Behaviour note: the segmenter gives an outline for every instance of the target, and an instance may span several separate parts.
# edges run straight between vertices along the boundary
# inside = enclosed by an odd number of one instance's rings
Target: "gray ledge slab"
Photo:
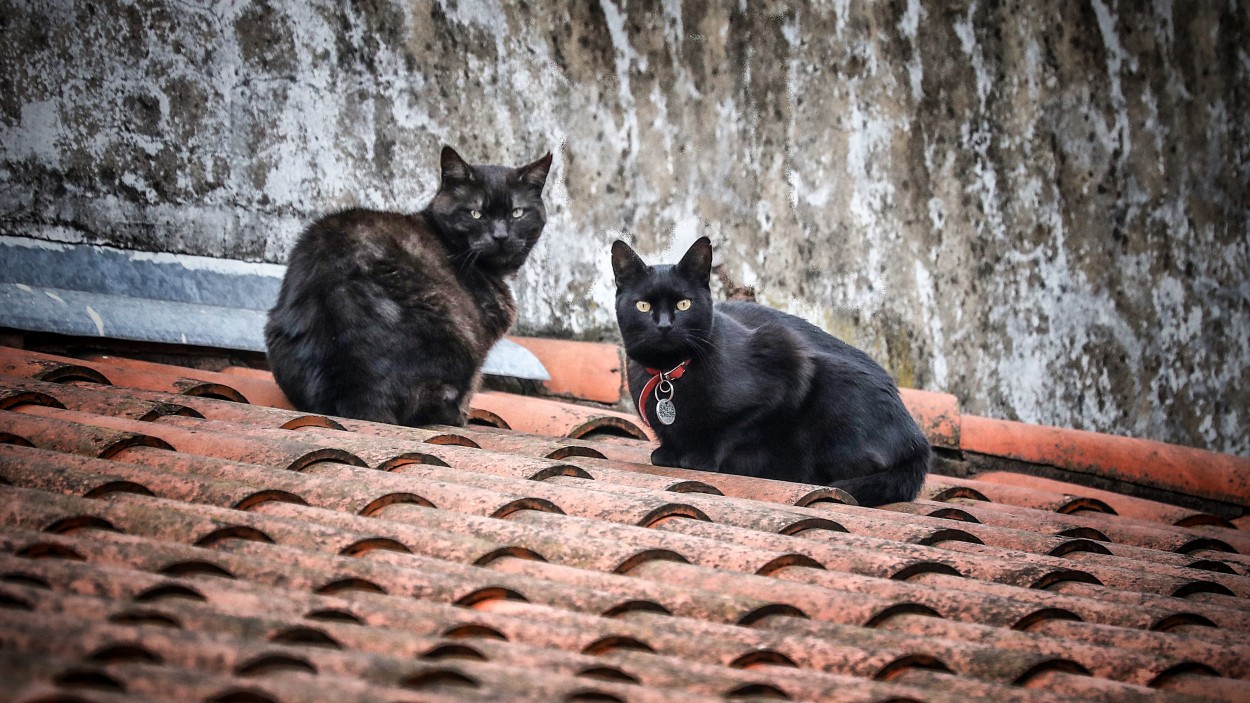
[[[267,313],[276,300],[286,267],[196,256],[136,252],[98,246],[65,244],[13,237],[0,237],[0,326],[78,336],[193,345],[257,352],[265,352],[264,331]],[[483,373],[535,380],[551,379],[544,366],[530,351],[504,338],[489,351]]]

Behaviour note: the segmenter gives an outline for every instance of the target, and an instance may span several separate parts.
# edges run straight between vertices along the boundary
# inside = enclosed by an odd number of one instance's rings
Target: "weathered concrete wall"
[[[0,0],[0,233],[282,263],[301,226],[320,212],[351,204],[403,210],[421,207],[435,186],[437,147],[450,142],[472,159],[519,163],[556,148],[548,232],[517,284],[524,331],[592,336],[614,334],[606,247],[623,230],[653,256],[709,233],[731,278],[757,288],[761,300],[799,312],[875,354],[906,384],[953,392],[974,412],[1250,453],[1250,98],[1248,3],[1088,0],[1029,2],[686,2],[511,3],[486,0],[371,0],[364,2],[20,2]]]

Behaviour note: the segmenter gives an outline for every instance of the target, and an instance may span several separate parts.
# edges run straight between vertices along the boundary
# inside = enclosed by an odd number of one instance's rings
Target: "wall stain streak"
[[[0,0],[0,234],[282,264],[305,223],[347,205],[406,210],[423,205],[435,188],[438,146],[449,142],[473,160],[521,164],[552,148],[556,156],[548,231],[516,283],[521,332],[611,340],[615,334],[607,245],[624,235],[655,260],[709,234],[728,278],[868,350],[905,383],[957,394],[970,413],[1131,435],[1250,455],[1250,53],[1250,4],[1107,0],[890,0],[876,3],[767,1],[511,3],[494,0],[401,0],[223,3],[103,0],[93,3]]]

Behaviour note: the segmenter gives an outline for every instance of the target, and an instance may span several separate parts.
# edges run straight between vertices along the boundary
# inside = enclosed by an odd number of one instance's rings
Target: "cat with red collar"
[[[706,236],[695,242],[676,265],[648,265],[626,244],[618,239],[612,246],[617,319],[629,361],[628,380],[639,414],[661,440],[651,457],[653,464],[832,486],[848,491],[862,506],[913,500],[922,486],[931,461],[931,447],[901,401],[894,379],[868,355],[795,316],[750,302],[713,303],[710,290],[712,248]]]

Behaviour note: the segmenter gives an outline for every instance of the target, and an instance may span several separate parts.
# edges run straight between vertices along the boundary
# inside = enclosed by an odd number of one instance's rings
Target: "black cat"
[[[928,471],[931,452],[928,442],[902,403],[894,381],[870,356],[796,317],[749,302],[712,303],[709,282],[713,252],[706,236],[695,242],[677,265],[647,266],[625,242],[612,243],[617,318],[629,361],[629,384],[640,414],[653,428],[661,442],[650,458],[654,464],[827,485],[844,489],[865,506],[915,499]]]
[[[295,407],[308,411],[411,426],[437,423],[462,424],[488,350],[508,330],[515,318],[515,306],[506,278],[518,270],[541,235],[546,219],[542,193],[551,162],[551,154],[520,168],[467,164],[453,149],[444,146],[441,156],[441,186],[428,207],[418,213],[404,214],[354,209],[327,216],[307,228],[293,249],[277,303],[270,313],[266,331],[269,361],[277,382]]]

